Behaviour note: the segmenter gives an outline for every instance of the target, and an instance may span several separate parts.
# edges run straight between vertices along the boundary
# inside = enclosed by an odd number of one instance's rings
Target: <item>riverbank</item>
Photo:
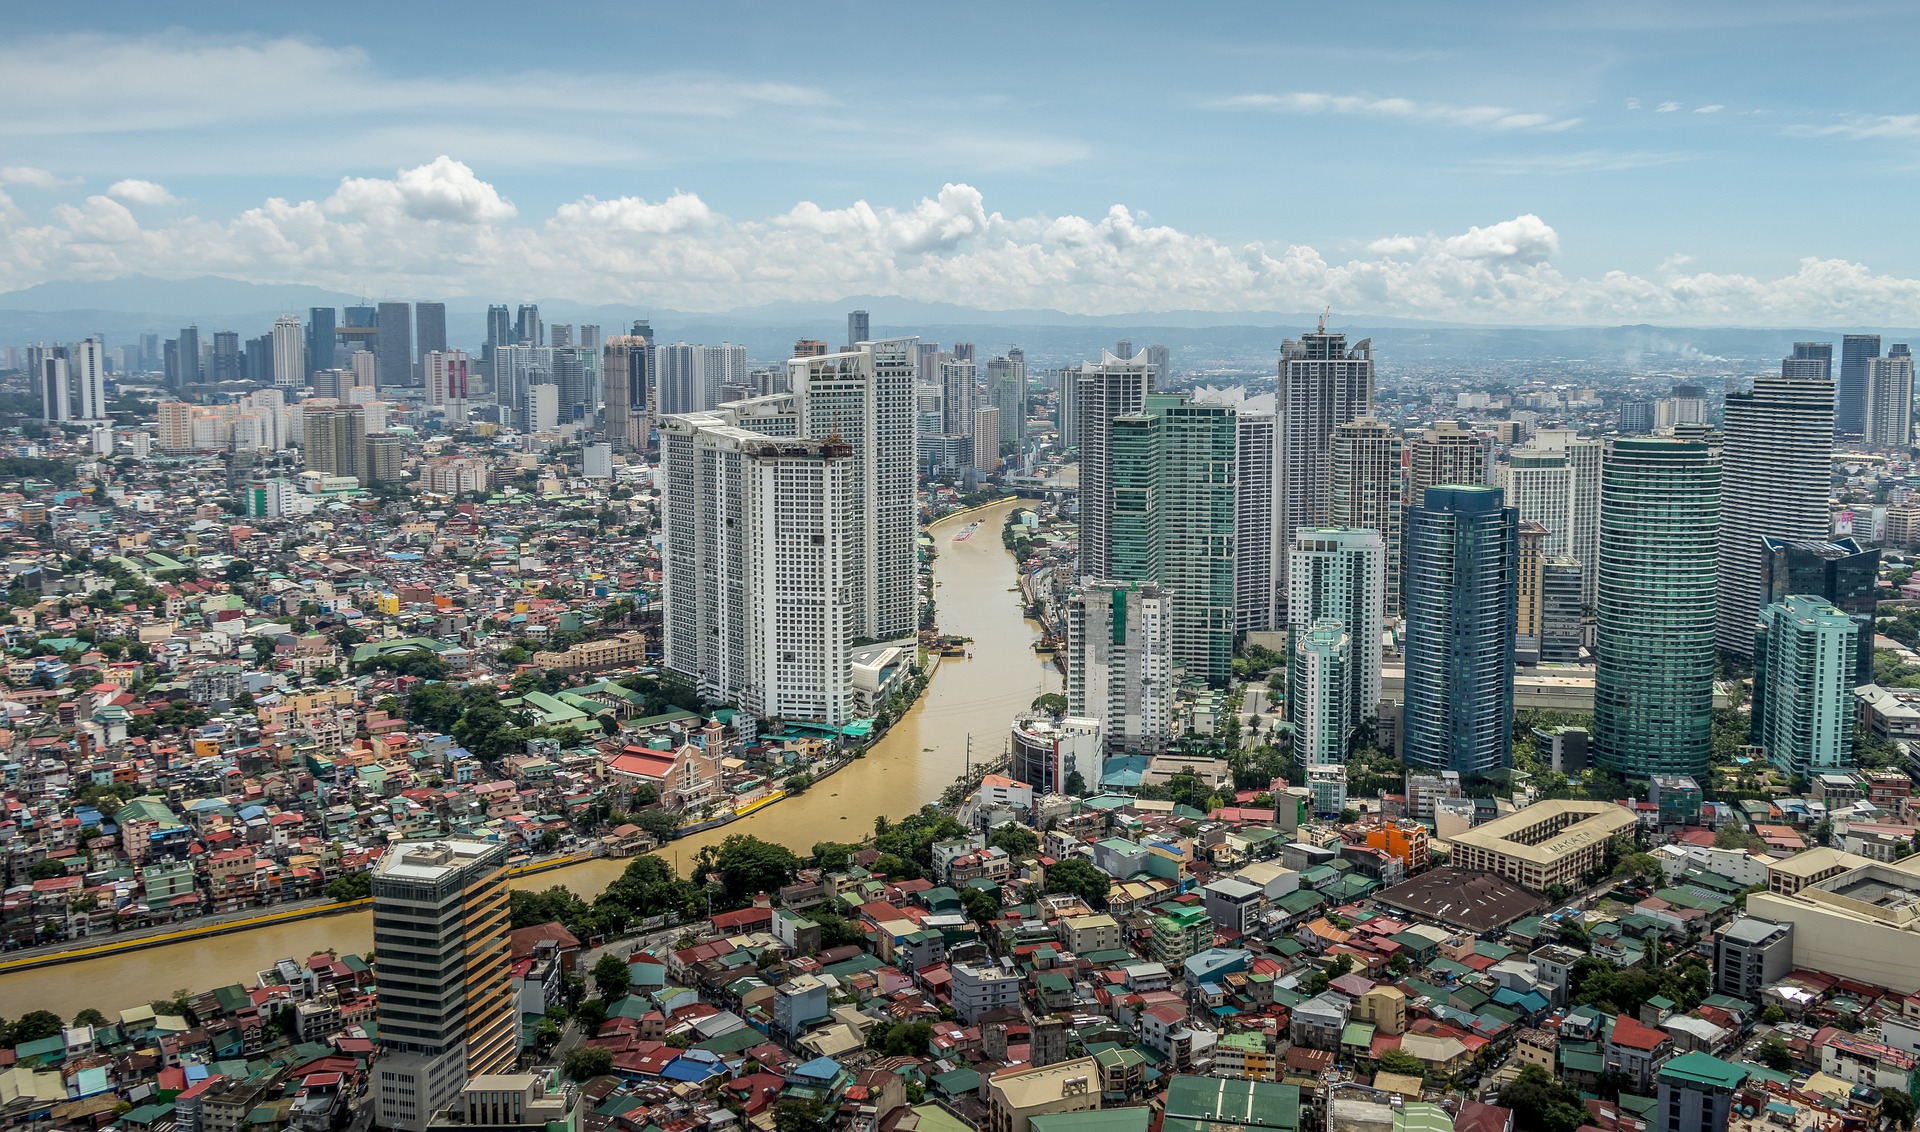
[[[1009,722],[1041,693],[1061,690],[1061,677],[1031,651],[1040,627],[1026,620],[1013,592],[1019,583],[1013,559],[997,539],[980,534],[952,545],[949,535],[981,512],[989,516],[1019,506],[1018,499],[1008,499],[944,517],[927,528],[943,549],[933,568],[943,596],[944,629],[971,638],[971,658],[946,658],[923,695],[861,759],[850,760],[831,777],[733,824],[670,842],[652,851],[684,871],[702,848],[742,831],[806,854],[821,841],[855,842],[871,835],[877,816],[893,820],[941,797],[967,767],[970,736],[974,762],[988,762],[1004,749]],[[0,997],[9,1016],[44,1008],[67,1017],[82,1007],[96,1006],[110,1013],[185,984],[196,990],[251,978],[280,958],[333,949],[341,953],[362,953],[372,948],[371,913],[363,907],[336,914],[145,946],[114,936],[112,951],[40,970],[0,969]],[[515,888],[566,887],[589,899],[619,877],[631,858],[600,857],[509,879]],[[985,518],[993,530],[1002,520]]]

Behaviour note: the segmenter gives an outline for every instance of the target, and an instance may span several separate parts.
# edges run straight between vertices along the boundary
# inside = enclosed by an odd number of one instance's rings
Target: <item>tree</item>
[[[7,1027],[6,1042],[11,1045],[48,1038],[60,1033],[64,1027],[59,1015],[47,1010],[35,1010],[27,1013]]]
[[[966,916],[975,923],[986,925],[999,916],[1002,910],[1001,902],[985,889],[969,887],[960,892],[961,905]]]
[[[800,866],[799,858],[786,847],[748,835],[735,834],[726,837],[716,849],[710,846],[702,851],[700,873],[718,872],[726,902],[731,908],[743,905],[756,894],[774,891],[790,882]]]
[[[1767,847],[1766,842],[1757,835],[1745,827],[1736,823],[1727,823],[1716,829],[1714,841],[1716,847],[1723,849],[1745,849],[1755,852],[1764,851]]]
[[[878,1023],[868,1033],[867,1046],[884,1056],[911,1057],[927,1057],[933,1030],[932,1024],[926,1022],[912,1023]]]
[[[827,1112],[822,1105],[815,1101],[785,1100],[777,1103],[773,1109],[773,1123],[775,1132],[815,1132],[828,1126]]]
[[[1658,879],[1664,875],[1658,859],[1649,853],[1633,853],[1623,858],[1613,871],[1613,876],[1621,878]]]
[[[405,716],[411,723],[442,733],[450,733],[464,712],[459,693],[450,685],[443,682],[434,681],[417,684],[408,695],[405,706]]]
[[[326,891],[329,897],[337,902],[345,902],[371,896],[371,871],[363,871],[339,877],[329,884]]]
[[[580,1002],[575,1009],[575,1017],[588,1037],[596,1036],[608,1017],[607,1004],[603,999],[589,998]]]
[[[1039,838],[1031,831],[1021,826],[1009,824],[994,829],[988,836],[988,845],[1005,850],[1013,859],[1032,855],[1039,849]]]
[[[625,997],[630,986],[630,972],[627,964],[613,953],[606,953],[596,962],[592,970],[595,986],[601,998],[610,1003]]]
[[[1057,718],[1065,715],[1068,710],[1068,699],[1060,693],[1045,693],[1035,698],[1030,705],[1032,710],[1036,712],[1045,712]]]
[[[1527,1065],[1500,1092],[1500,1104],[1513,1111],[1518,1132],[1575,1132],[1586,1121],[1586,1111],[1578,1091],[1539,1066]]]
[[[1064,893],[1078,897],[1095,910],[1105,910],[1111,879],[1108,875],[1085,859],[1073,858],[1058,863],[1046,871],[1046,890],[1051,893]]]
[[[50,879],[66,875],[67,870],[63,861],[45,857],[28,868],[28,877],[32,880],[39,880]]]
[[[1077,769],[1069,773],[1064,784],[1065,793],[1075,797],[1084,797],[1088,792],[1087,785],[1084,777]]]
[[[94,1008],[85,1008],[74,1015],[73,1022],[74,1026],[103,1026],[107,1024],[106,1016],[99,1010]]]
[[[1425,1066],[1417,1057],[1398,1049],[1390,1049],[1382,1052],[1376,1063],[1380,1071],[1408,1076],[1421,1077],[1425,1075]]]
[[[1759,1048],[1759,1058],[1766,1066],[1777,1071],[1787,1071],[1792,1063],[1792,1054],[1790,1048],[1784,1040],[1777,1035],[1769,1035]]]
[[[1882,1090],[1882,1115],[1895,1126],[1901,1129],[1910,1130],[1914,1127],[1916,1112],[1916,1102],[1909,1092],[1897,1089],[1890,1088]]]
[[[562,1068],[568,1077],[577,1082],[583,1082],[612,1072],[614,1058],[612,1050],[606,1048],[581,1046],[569,1050],[563,1059]]]

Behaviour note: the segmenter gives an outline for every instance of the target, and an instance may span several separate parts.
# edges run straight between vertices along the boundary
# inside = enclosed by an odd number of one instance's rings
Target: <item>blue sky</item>
[[[1059,4],[869,5],[404,4],[16,5],[10,16],[0,131],[0,290],[53,279],[205,273],[394,293],[520,293],[716,310],[780,299],[888,292],[986,307],[1049,306],[1092,313],[1163,309],[1341,309],[1479,322],[1920,323],[1920,228],[1907,222],[1920,163],[1920,107],[1902,51],[1920,25],[1913,5],[1831,3],[1531,5]]]

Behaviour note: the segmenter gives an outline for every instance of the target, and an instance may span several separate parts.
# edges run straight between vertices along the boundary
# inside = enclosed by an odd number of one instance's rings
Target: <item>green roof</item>
[[[1667,1060],[1657,1072],[1661,1080],[1675,1083],[1730,1091],[1738,1088],[1748,1077],[1747,1069],[1699,1051],[1692,1051]]]
[[[962,1066],[953,1070],[934,1076],[931,1081],[937,1088],[948,1095],[958,1095],[975,1092],[980,1085],[980,1074],[970,1067]]]
[[[1029,1126],[1033,1132],[1145,1132],[1149,1125],[1151,1110],[1143,1106],[1136,1107],[1041,1115],[1029,1117]]]
[[[1299,1090],[1296,1086],[1247,1080],[1229,1080],[1183,1075],[1172,1078],[1168,1088],[1163,1128],[1174,1128],[1176,1119],[1184,1121],[1179,1127],[1192,1128],[1209,1126],[1213,1123],[1237,1125],[1248,1130],[1260,1129],[1295,1130],[1300,1126]]]

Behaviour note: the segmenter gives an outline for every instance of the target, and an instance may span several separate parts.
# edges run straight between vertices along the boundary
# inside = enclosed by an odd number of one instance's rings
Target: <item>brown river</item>
[[[876,816],[898,817],[933,799],[963,770],[970,736],[975,760],[990,760],[1003,754],[1010,718],[1043,692],[1061,690],[1059,674],[1031,651],[1039,630],[1022,617],[1013,560],[1001,545],[1000,530],[1012,501],[942,520],[928,529],[938,548],[935,600],[943,632],[972,638],[971,657],[945,659],[922,698],[862,760],[854,762],[801,796],[789,798],[721,828],[673,842],[660,852],[683,867],[701,847],[732,833],[748,833],[786,845],[804,854],[822,840],[854,841],[871,834]],[[236,982],[251,984],[256,973],[287,957],[301,958],[326,949],[363,954],[371,948],[370,913],[363,911],[294,922],[0,976],[0,1016],[14,1017],[45,1008],[68,1018],[86,1006],[109,1014],[185,988],[196,991]],[[625,860],[602,859],[514,879],[514,887],[540,889],[563,884],[583,896],[594,896],[624,869]],[[970,522],[979,524],[969,539],[952,541]]]

